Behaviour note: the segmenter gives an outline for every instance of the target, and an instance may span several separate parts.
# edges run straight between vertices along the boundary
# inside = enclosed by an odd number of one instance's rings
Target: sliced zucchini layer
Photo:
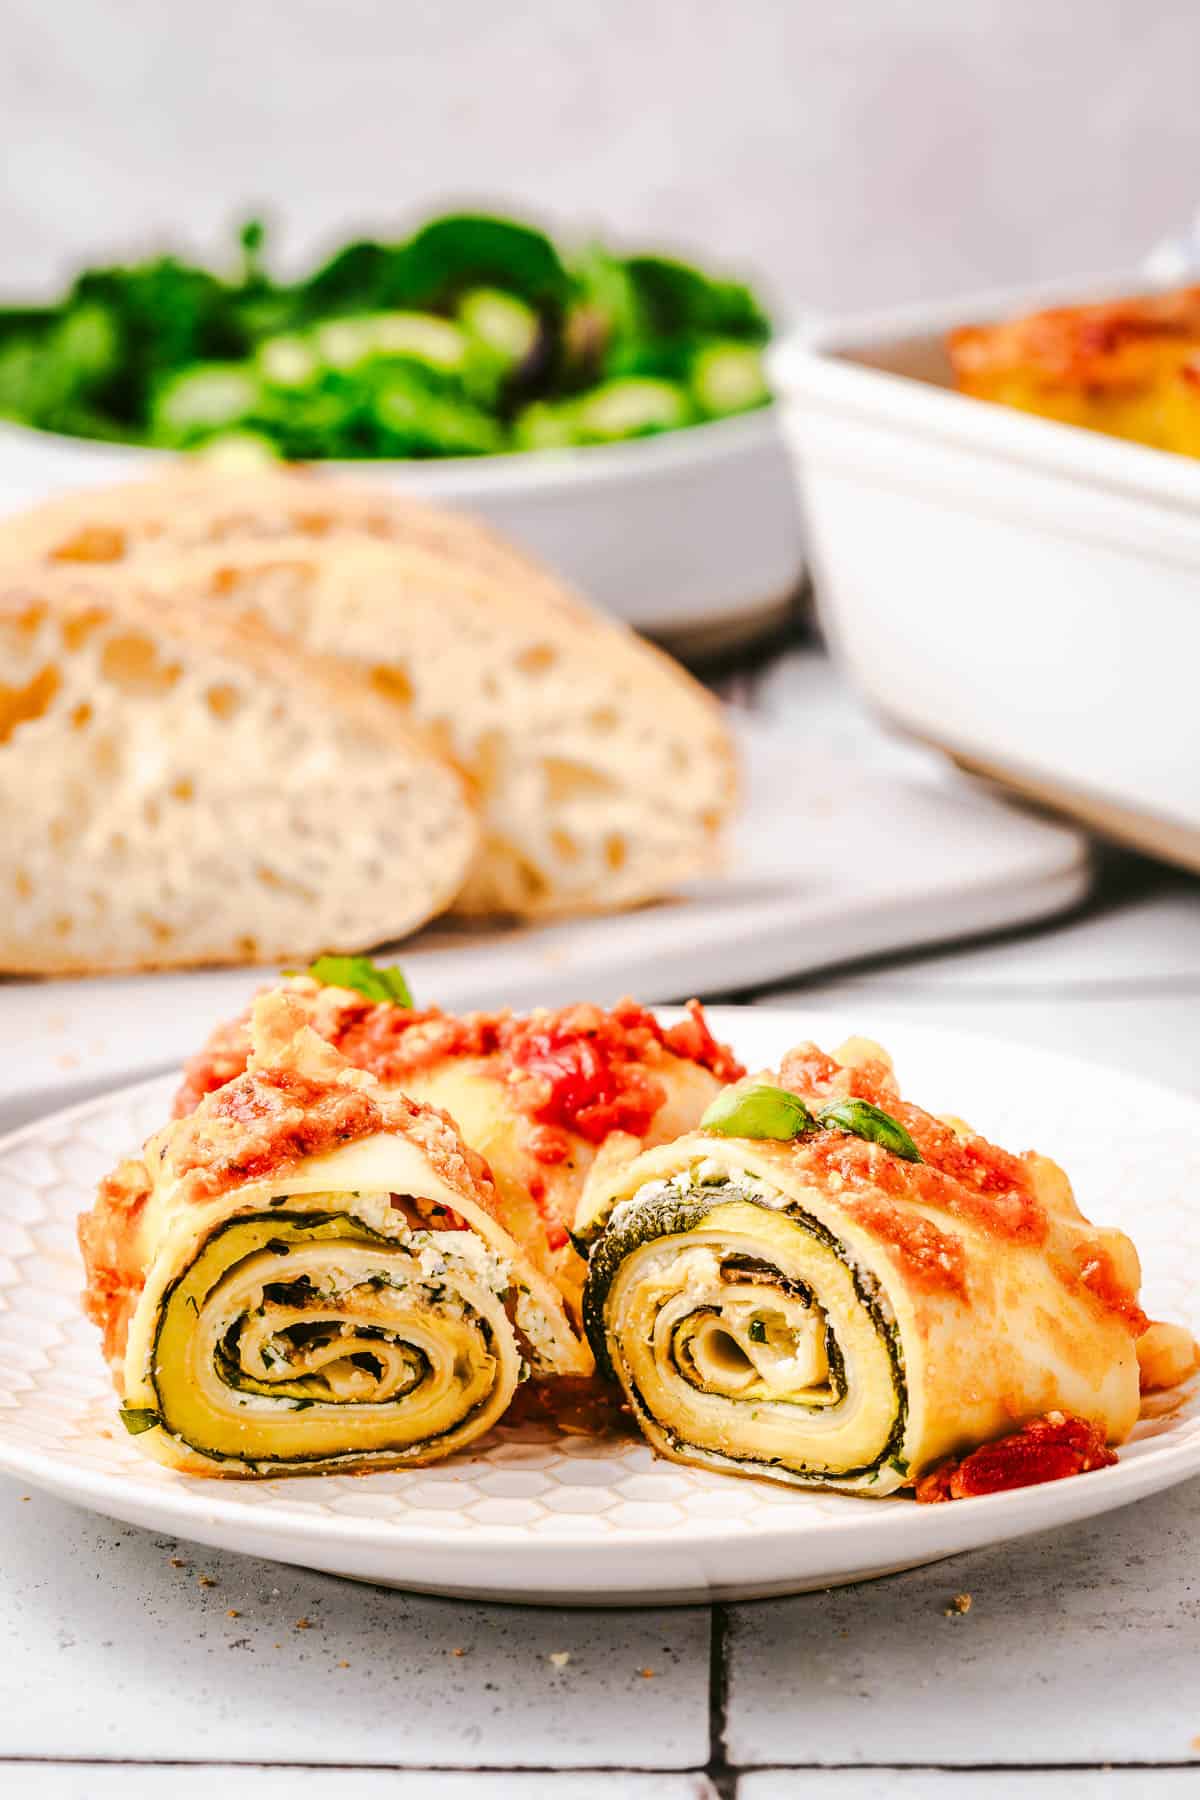
[[[679,1460],[806,1485],[831,1485],[884,1494],[902,1483],[907,1400],[898,1333],[876,1284],[827,1227],[781,1195],[764,1196],[760,1182],[702,1187],[686,1172],[649,1182],[615,1210],[592,1254],[584,1314],[598,1365],[617,1376],[647,1436],[662,1452]]]
[[[137,1407],[140,1415],[149,1385],[160,1453],[177,1464],[189,1452],[229,1473],[265,1474],[434,1459],[470,1443],[502,1416],[523,1373],[521,1350],[506,1308],[511,1286],[508,1268],[472,1231],[412,1231],[397,1237],[379,1235],[350,1212],[355,1196],[330,1195],[330,1212],[306,1210],[237,1216],[217,1226],[198,1246],[192,1260],[163,1292]]]

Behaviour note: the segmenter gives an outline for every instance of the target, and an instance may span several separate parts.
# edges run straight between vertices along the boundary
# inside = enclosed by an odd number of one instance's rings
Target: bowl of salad
[[[715,639],[759,626],[786,606],[803,573],[795,487],[762,360],[772,328],[749,286],[662,255],[619,253],[596,242],[568,249],[525,222],[477,213],[435,217],[401,241],[357,239],[294,280],[272,274],[261,223],[243,225],[233,268],[221,271],[165,254],[133,265],[87,268],[54,304],[0,308],[0,506],[7,510],[65,488],[133,476],[156,459],[189,453],[246,465],[279,458],[377,478],[424,498],[470,509],[555,566],[596,601],[645,631]]]

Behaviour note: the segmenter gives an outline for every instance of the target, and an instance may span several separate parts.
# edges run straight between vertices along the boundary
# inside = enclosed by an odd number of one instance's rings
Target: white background
[[[1200,8],[1193,0],[582,0],[391,0],[211,0],[4,0],[0,12],[3,285],[38,283],[91,256],[168,237],[212,250],[240,208],[269,209],[289,256],[334,239],[353,222],[398,226],[443,197],[513,203],[562,224],[601,225],[635,242],[700,245],[768,278],[780,303],[828,308],[883,304],[989,284],[1132,263],[1158,236],[1181,227],[1200,197],[1197,96]]]

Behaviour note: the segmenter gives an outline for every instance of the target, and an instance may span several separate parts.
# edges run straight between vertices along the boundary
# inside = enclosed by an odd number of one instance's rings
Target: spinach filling
[[[196,1262],[230,1231],[260,1222],[253,1216],[239,1216],[220,1222],[197,1247],[193,1260],[163,1290],[153,1342],[150,1379],[160,1410],[122,1408],[126,1429],[135,1434],[159,1423],[173,1438],[215,1461],[238,1461],[260,1474],[292,1464],[317,1470],[345,1461],[360,1463],[388,1451],[299,1454],[261,1458],[194,1443],[170,1418],[169,1399],[159,1382],[160,1342],[169,1311],[179,1288],[191,1278]],[[254,1246],[246,1255],[258,1255],[264,1250],[282,1256],[298,1245],[314,1242],[350,1241],[396,1250],[398,1242],[345,1213],[322,1215],[274,1210],[279,1201],[272,1201],[271,1227],[292,1230],[291,1242],[277,1236]],[[214,1350],[214,1367],[223,1384],[235,1392],[257,1394],[289,1403],[293,1413],[333,1398],[312,1390],[313,1375],[293,1383],[259,1382],[244,1372],[238,1360],[238,1340],[246,1320],[235,1320]],[[269,1283],[264,1288],[264,1299],[286,1306],[309,1306],[323,1297],[307,1274],[290,1281]],[[328,1321],[298,1322],[288,1327],[288,1339],[298,1349],[328,1337],[337,1328]],[[415,1346],[407,1346],[418,1367],[412,1383],[379,1405],[394,1405],[416,1389],[429,1373],[428,1358]],[[487,1404],[486,1400],[422,1443],[431,1444],[458,1431]],[[355,1335],[395,1342],[395,1336],[379,1326],[355,1326]],[[485,1346],[491,1348],[495,1338],[487,1319],[474,1320]],[[214,1287],[227,1279],[240,1266],[240,1258],[218,1270]],[[352,1358],[362,1368],[374,1361],[366,1352]],[[384,1271],[373,1285],[392,1285]],[[187,1301],[198,1316],[199,1309],[192,1295]],[[206,1304],[213,1290],[211,1286],[203,1296]],[[379,1375],[381,1364],[367,1371]]]
[[[689,1236],[720,1205],[734,1201],[755,1206],[776,1217],[781,1213],[831,1251],[848,1271],[856,1294],[887,1351],[897,1408],[891,1431],[876,1457],[869,1463],[838,1471],[789,1465],[787,1470],[805,1481],[837,1485],[850,1481],[871,1481],[885,1467],[898,1465],[907,1422],[908,1402],[901,1338],[875,1277],[858,1266],[848,1248],[828,1228],[794,1201],[775,1208],[735,1181],[726,1180],[690,1190],[668,1184],[662,1194],[624,1208],[592,1247],[583,1303],[584,1326],[600,1373],[616,1381],[607,1328],[607,1302],[612,1285],[626,1258],[658,1238]],[[814,1302],[808,1287],[773,1270],[771,1263],[743,1255],[723,1259],[722,1265],[752,1279],[757,1275],[778,1288]],[[831,1381],[841,1401],[846,1394],[845,1360],[830,1323],[824,1336]],[[780,1468],[781,1458],[704,1452],[714,1461],[726,1461],[750,1468]],[[633,1379],[628,1384],[635,1410],[646,1420],[655,1418]],[[653,1421],[674,1450],[686,1452],[694,1448],[658,1420]]]

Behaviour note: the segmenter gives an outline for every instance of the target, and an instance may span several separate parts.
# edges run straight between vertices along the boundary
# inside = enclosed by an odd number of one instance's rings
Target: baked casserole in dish
[[[811,536],[817,602],[836,652],[867,699],[890,721],[983,774],[1118,839],[1200,871],[1200,722],[1195,671],[1200,664],[1200,413],[1200,289],[1129,300],[1140,284],[1128,275],[1117,280],[1085,280],[823,325],[781,346],[774,361]]]
[[[1088,304],[1049,308],[996,324],[960,326],[950,332],[947,347],[958,391],[1052,419],[1189,456],[1200,456],[1200,285],[1162,294],[1146,294]]]

